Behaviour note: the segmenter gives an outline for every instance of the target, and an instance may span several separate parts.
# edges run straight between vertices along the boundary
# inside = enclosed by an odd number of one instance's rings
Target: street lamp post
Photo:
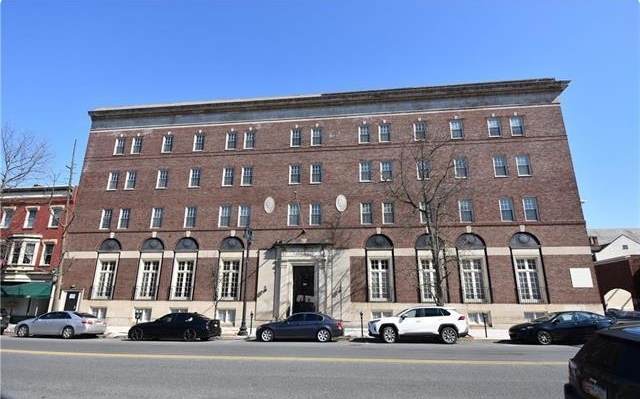
[[[243,272],[244,276],[243,280],[243,298],[242,319],[240,328],[237,335],[242,336],[248,336],[246,321],[247,297],[247,287],[248,267],[248,263],[250,248],[252,241],[252,235],[253,233],[251,228],[248,226],[245,228],[244,237],[246,240],[246,255],[244,261],[244,268]]]

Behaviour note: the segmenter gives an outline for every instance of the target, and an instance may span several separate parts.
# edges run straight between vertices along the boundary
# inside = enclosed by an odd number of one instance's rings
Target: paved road
[[[192,343],[174,342],[134,342],[111,339],[80,339],[68,341],[47,338],[23,339],[4,335],[1,339],[2,393],[12,399],[101,398],[231,398],[350,398],[397,397],[424,398],[559,398],[567,375],[567,361],[579,348],[575,346],[554,346],[546,347],[497,343],[489,341],[462,341],[455,345],[424,342],[395,344],[391,345],[371,342],[338,342],[326,344],[299,342],[283,342],[265,343],[225,340]]]

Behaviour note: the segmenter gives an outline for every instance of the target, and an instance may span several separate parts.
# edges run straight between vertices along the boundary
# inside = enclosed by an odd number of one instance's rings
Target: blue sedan
[[[256,329],[256,336],[259,341],[268,342],[278,339],[309,339],[316,340],[320,342],[328,342],[333,340],[333,338],[344,335],[344,331],[342,322],[320,313],[312,312],[304,312],[294,314],[282,321],[273,322],[261,325]]]

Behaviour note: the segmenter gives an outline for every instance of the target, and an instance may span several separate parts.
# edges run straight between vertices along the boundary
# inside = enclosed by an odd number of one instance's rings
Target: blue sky
[[[77,141],[74,174],[78,182],[90,126],[88,111],[100,107],[247,98],[552,77],[573,82],[560,98],[588,228],[640,227],[640,102],[640,4],[639,0],[565,1],[481,1],[329,1],[203,1],[133,1],[31,1],[5,0],[0,3],[2,122],[50,141],[55,160],[52,170],[65,183],[73,145]]]

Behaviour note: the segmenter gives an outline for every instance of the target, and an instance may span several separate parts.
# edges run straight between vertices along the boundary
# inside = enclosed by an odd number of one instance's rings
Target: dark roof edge
[[[290,107],[314,107],[332,105],[369,103],[378,103],[424,99],[481,96],[508,94],[519,94],[543,92],[555,92],[559,94],[566,89],[570,81],[551,78],[449,85],[422,87],[330,93],[311,95],[292,96],[230,100],[144,105],[125,107],[97,108],[88,112],[92,120],[100,120],[127,117],[134,117],[164,115],[178,113],[182,115],[191,114],[199,114],[209,112],[226,112],[238,110],[247,110],[274,109]]]

